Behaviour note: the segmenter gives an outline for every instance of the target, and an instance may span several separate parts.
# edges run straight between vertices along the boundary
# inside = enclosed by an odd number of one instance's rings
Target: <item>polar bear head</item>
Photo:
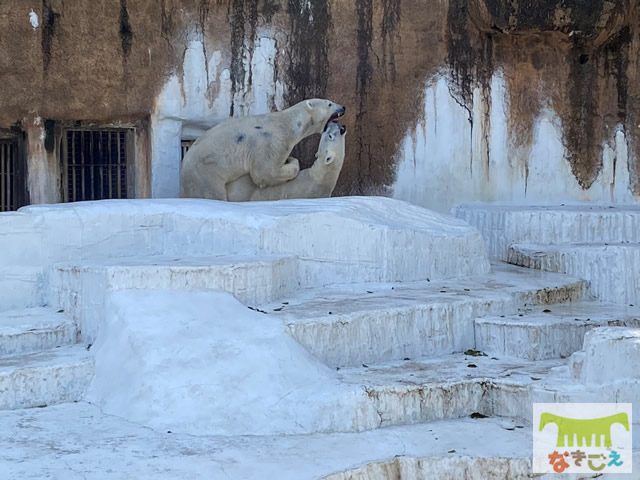
[[[343,166],[345,155],[346,126],[342,126],[337,122],[331,120],[327,125],[321,137],[318,149],[316,153],[316,161],[314,165],[318,164],[322,167],[331,166],[339,171]]]
[[[309,120],[308,124],[310,128],[311,133],[322,133],[329,125],[333,121],[341,117],[345,114],[345,107],[330,100],[315,98],[304,100],[302,103],[306,111],[309,116]]]

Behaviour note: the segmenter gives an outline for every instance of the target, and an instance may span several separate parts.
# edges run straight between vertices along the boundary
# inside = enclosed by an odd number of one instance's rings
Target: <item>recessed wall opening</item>
[[[183,160],[187,152],[191,146],[195,141],[196,140],[182,140],[181,143],[181,150],[182,152],[181,157],[181,161]]]
[[[113,128],[77,129],[63,129],[61,148],[61,167],[63,200],[67,202],[133,198],[134,148],[134,138],[132,129],[120,128]]]
[[[21,139],[17,136],[0,136],[0,212],[14,211],[26,204],[26,179],[25,164]]]

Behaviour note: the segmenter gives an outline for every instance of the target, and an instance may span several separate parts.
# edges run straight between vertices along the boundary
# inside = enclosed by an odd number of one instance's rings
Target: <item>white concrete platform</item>
[[[490,273],[482,235],[464,222],[385,198],[341,198],[251,205],[192,200],[115,201],[27,208],[0,218],[0,286],[18,293],[0,293],[0,390],[0,434],[0,477],[21,479],[229,478],[368,479],[522,480],[531,478],[531,402],[636,402],[640,395],[638,331],[640,308],[594,302],[582,278],[496,263]],[[460,208],[479,224],[495,257],[506,259],[510,245],[535,241],[544,247],[583,242],[639,242],[640,208],[579,207]],[[625,269],[636,271],[634,260],[623,256],[636,245],[618,243],[615,259],[603,262],[598,274],[608,282]],[[76,338],[76,318],[84,345],[70,345]],[[640,405],[636,405],[633,418],[640,419]],[[476,413],[494,418],[470,419]]]
[[[287,324],[293,336],[314,355],[330,366],[337,367],[379,363],[409,357],[433,356],[465,351],[475,347],[473,324],[474,319],[484,316],[517,312],[518,308],[526,304],[549,304],[582,300],[585,283],[572,277],[532,271],[503,264],[495,264],[491,275],[467,279],[396,284],[374,284],[339,286],[317,290],[302,291],[260,308]]]
[[[94,258],[163,255],[186,257],[204,257],[233,254],[254,255],[258,254],[291,255],[312,261],[304,275],[313,278],[317,285],[340,282],[369,281],[411,281],[462,277],[485,274],[489,269],[483,240],[479,232],[462,221],[403,202],[383,197],[352,197],[271,202],[251,202],[239,204],[204,200],[179,199],[173,200],[120,200],[26,207],[0,219],[5,230],[0,240],[0,265],[21,265],[42,266]],[[47,245],[46,249],[29,247],[32,245]]]
[[[75,324],[63,311],[40,307],[0,312],[0,356],[36,352],[51,349],[60,346],[76,343],[77,328]]]
[[[6,356],[0,357],[0,410],[37,407],[81,400],[93,375],[93,358],[85,348],[79,345],[73,345],[31,354]]]
[[[624,304],[640,304],[640,244],[606,244],[602,243],[592,244],[578,244],[541,245],[533,244],[514,244],[509,248],[508,261],[513,264],[540,270],[570,274],[589,281],[591,294],[603,301],[614,302]]]
[[[0,435],[0,469],[4,478],[26,480],[81,480],[85,478],[100,480],[148,479],[161,480],[185,479],[194,480],[228,479],[233,480],[260,480],[274,478],[285,480],[386,480],[390,478],[421,480],[443,479],[448,480],[523,480],[531,478],[531,426],[507,419],[463,419],[429,424],[387,428],[355,434],[345,434],[263,437],[252,436],[244,437],[194,436],[152,430],[102,413],[94,406],[78,403],[41,409],[0,412],[0,431],[11,435]],[[636,480],[634,476],[616,475],[611,479]],[[640,451],[640,436],[635,435],[636,452]]]
[[[489,258],[507,261],[509,247],[517,243],[534,242],[540,245],[549,245],[571,243],[616,243],[625,242],[640,243],[640,205],[601,205],[585,204],[573,205],[529,206],[479,203],[462,205],[453,209],[453,214],[478,229],[486,240]]]
[[[254,305],[275,300],[300,288],[299,265],[297,257],[266,255],[257,256],[235,255],[193,258],[172,256],[162,256],[91,260],[81,263],[55,265],[50,275],[50,302],[63,308],[79,325],[83,342],[92,343],[100,326],[104,320],[105,299],[108,292],[131,290],[149,290],[160,289],[169,290],[214,289],[229,292],[246,305]]]
[[[528,305],[519,309],[516,315],[489,316],[475,320],[475,348],[491,355],[516,357],[531,360],[541,360],[557,358],[565,358],[582,349],[585,333],[595,327],[612,326],[640,326],[640,306],[632,307],[588,300],[549,306]]]

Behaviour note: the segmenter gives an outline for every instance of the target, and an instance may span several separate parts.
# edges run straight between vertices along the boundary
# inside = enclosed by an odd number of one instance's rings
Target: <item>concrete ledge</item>
[[[78,401],[82,399],[93,374],[93,362],[87,350],[80,346],[72,346],[55,349],[33,354],[9,356],[0,358],[0,410],[28,408],[51,405],[68,402]]]
[[[156,289],[173,290],[210,289],[227,291],[247,305],[254,305],[275,300],[299,288],[298,262],[297,258],[268,255],[253,257],[236,255],[201,258],[184,258],[163,256],[96,260],[77,264],[63,264],[54,266],[50,275],[50,298],[52,303],[61,307],[77,322],[84,342],[91,343],[95,340],[97,333],[104,320],[105,299],[109,292],[128,290],[151,290]]]
[[[489,354],[500,356],[504,355],[531,360],[541,360],[557,358],[565,358],[582,349],[584,337],[587,331],[597,327],[608,326],[640,326],[640,307],[629,307],[592,301],[582,301],[565,304],[541,307],[530,305],[520,308],[518,314],[479,318],[475,322],[475,348]]]
[[[454,216],[464,220],[479,230],[485,239],[490,258],[507,261],[509,247],[514,244],[534,241],[540,245],[547,245],[584,242],[610,243],[627,242],[640,243],[640,205],[599,206],[586,204],[558,206],[524,206],[480,203],[462,205],[453,209]]]
[[[30,308],[0,313],[0,355],[8,355],[23,354],[53,349],[60,346],[76,343],[77,329],[75,323],[62,312],[46,308]]]
[[[296,339],[318,358],[332,367],[356,366],[423,356],[445,355],[454,352],[461,352],[475,347],[473,321],[478,317],[516,312],[523,305],[545,304],[581,300],[585,286],[584,282],[571,277],[532,271],[497,263],[493,273],[484,277],[460,280],[421,282],[398,284],[373,284],[345,286],[298,292],[282,299],[286,304],[280,302],[260,307],[265,311],[282,319]]]
[[[580,377],[581,381],[586,384],[604,385],[616,383],[622,380],[640,381],[640,328],[630,328],[618,327],[616,328],[601,328],[593,330],[587,333],[584,343],[584,352]]]
[[[590,282],[589,289],[591,294],[602,301],[624,304],[640,304],[640,244],[584,244],[575,244],[550,245],[514,244],[509,249],[508,259],[509,263],[525,267],[577,276]]]

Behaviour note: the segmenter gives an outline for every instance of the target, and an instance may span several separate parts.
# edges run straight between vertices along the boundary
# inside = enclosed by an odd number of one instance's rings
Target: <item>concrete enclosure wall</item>
[[[192,139],[224,118],[279,109],[311,96],[330,98],[347,106],[348,143],[346,160],[336,195],[384,194],[443,211],[468,200],[533,203],[585,201],[632,202],[640,195],[639,6],[631,0],[544,0],[537,2],[482,0],[259,0],[138,0],[81,2],[77,0],[5,0],[0,5],[0,129],[18,125],[28,136],[30,202],[54,202],[62,200],[55,136],[57,125],[79,121],[95,125],[122,125],[136,128],[136,196],[172,197],[177,195],[182,141]],[[297,148],[304,167],[311,165],[316,138]]]

